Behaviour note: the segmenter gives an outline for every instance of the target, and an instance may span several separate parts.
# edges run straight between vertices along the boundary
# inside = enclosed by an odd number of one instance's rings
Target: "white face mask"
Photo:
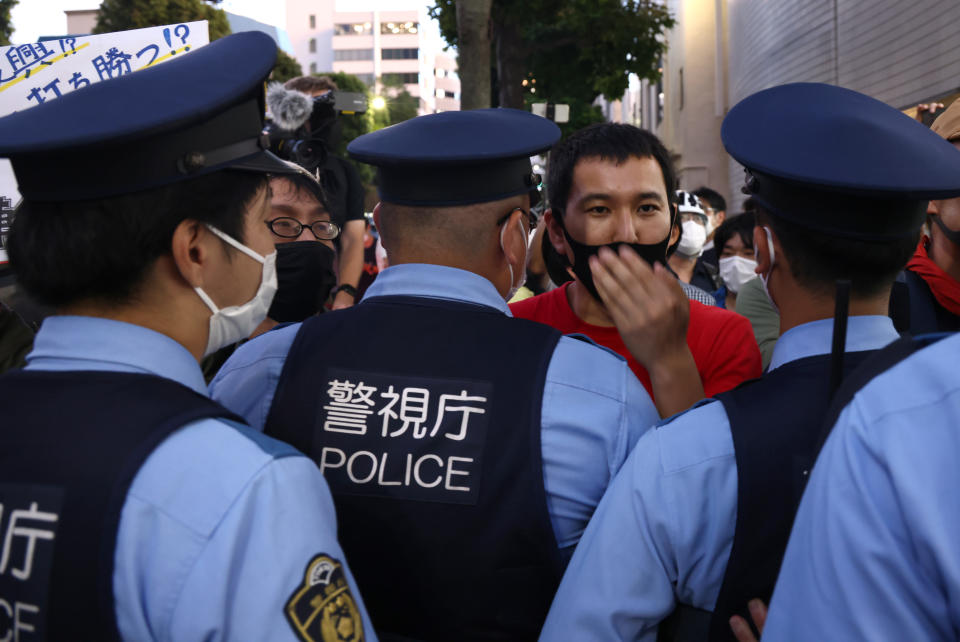
[[[763,228],[766,234],[770,257],[770,270],[765,274],[760,274],[762,286],[764,292],[774,310],[779,314],[779,309],[771,296],[768,287],[768,282],[775,260],[775,252],[773,243],[771,230],[765,226]]]
[[[220,309],[202,289],[198,287],[194,290],[212,312],[209,323],[209,336],[203,356],[207,356],[220,349],[248,337],[266,317],[274,296],[277,290],[276,262],[276,250],[264,257],[211,225],[205,225],[209,230],[227,243],[263,265],[261,282],[257,292],[251,300],[239,306],[230,306]]]
[[[690,258],[698,257],[702,254],[703,246],[706,243],[707,231],[705,227],[695,221],[688,220],[682,223],[682,237],[677,248],[677,253],[685,257]]]
[[[508,267],[510,275],[511,287],[505,299],[509,301],[514,297],[517,292],[526,283],[526,270],[525,268],[528,255],[527,238],[527,234],[523,232],[523,226],[521,223],[520,227],[525,250],[524,253],[524,258],[522,262],[521,279],[519,283],[515,283],[515,274],[512,265],[508,263]],[[506,222],[501,228],[500,237],[500,242],[501,250],[505,252],[503,244],[503,236],[507,226]]]
[[[719,269],[720,275],[728,290],[736,294],[745,283],[756,276],[755,270],[757,266],[756,260],[738,256],[724,257],[719,259]]]

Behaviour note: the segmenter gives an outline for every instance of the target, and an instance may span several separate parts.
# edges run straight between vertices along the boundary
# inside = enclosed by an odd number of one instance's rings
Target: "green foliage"
[[[396,96],[386,99],[387,125],[391,125],[416,117],[419,106],[419,99],[413,96],[404,88]]]
[[[103,0],[99,8],[98,19],[94,33],[104,33],[202,20],[208,20],[209,37],[212,41],[231,33],[225,12],[201,0]]]
[[[18,4],[19,0],[0,0],[0,46],[11,45],[10,37],[13,32],[13,27],[11,19],[11,11],[14,6]]]
[[[590,104],[600,94],[611,100],[620,99],[628,86],[629,73],[653,80],[659,78],[658,61],[667,48],[663,36],[675,23],[666,8],[655,0],[494,0],[492,21],[495,52],[499,51],[498,40],[515,31],[519,41],[509,43],[512,51],[523,53],[517,58],[525,68],[513,76],[537,78],[537,99],[558,103],[558,96],[565,96],[572,104]],[[456,0],[435,0],[428,13],[439,22],[441,33],[449,46],[457,46]]]
[[[385,127],[416,117],[419,106],[419,99],[411,95],[400,80],[389,75],[385,75],[380,78],[385,91],[386,109],[374,112],[375,129]]]
[[[302,66],[293,58],[281,49],[278,49],[277,56],[277,61],[272,71],[270,80],[282,83],[293,78],[303,76]]]

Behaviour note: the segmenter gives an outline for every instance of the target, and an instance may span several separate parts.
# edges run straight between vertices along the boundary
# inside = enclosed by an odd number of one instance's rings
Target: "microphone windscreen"
[[[268,86],[266,97],[267,105],[276,125],[282,129],[293,131],[298,129],[309,120],[313,106],[313,99],[305,93],[294,90],[288,90],[279,83],[273,83]]]

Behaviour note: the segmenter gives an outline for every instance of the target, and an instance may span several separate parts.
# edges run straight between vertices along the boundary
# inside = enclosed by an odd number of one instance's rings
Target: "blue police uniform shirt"
[[[304,585],[307,568],[320,555],[342,565],[369,641],[376,637],[336,537],[336,520],[331,495],[315,464],[286,445],[226,420],[204,419],[189,424],[166,439],[150,454],[134,479],[123,506],[117,536],[113,584],[118,628],[124,640],[298,640],[284,613],[288,601]],[[88,370],[143,373],[169,378],[205,394],[203,375],[194,357],[180,343],[144,327],[111,320],[72,316],[47,317],[37,335],[26,370]]]
[[[952,336],[909,357],[865,386],[842,412],[815,465],[799,509],[771,604],[763,640],[955,640],[960,627],[960,518],[960,470],[956,464],[960,448],[960,384],[956,369],[960,354],[960,336]]]
[[[668,420],[670,427],[651,430],[640,439],[624,466],[608,490],[577,547],[546,620],[541,640],[616,639],[655,640],[659,623],[671,613],[679,601],[711,612],[716,604],[732,546],[737,514],[738,481],[733,439],[723,403],[709,399]],[[833,320],[821,320],[794,327],[783,334],[774,349],[770,370],[797,359],[830,353]],[[846,351],[879,349],[898,337],[888,316],[854,316],[849,319]]]
[[[543,472],[552,526],[560,549],[575,546],[601,496],[642,433],[659,421],[657,412],[648,394],[619,355],[577,339],[562,337],[548,366],[541,411]],[[272,331],[242,345],[220,370],[210,387],[212,397],[245,419],[256,429],[263,430],[286,355],[300,327],[298,323]],[[420,296],[482,304],[511,314],[505,301],[487,279],[466,270],[428,264],[404,264],[389,267],[379,274],[363,298],[390,295]],[[389,319],[384,319],[383,332],[389,332]]]

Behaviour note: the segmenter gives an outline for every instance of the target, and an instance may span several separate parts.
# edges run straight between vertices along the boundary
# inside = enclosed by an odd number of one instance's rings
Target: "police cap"
[[[915,234],[924,220],[926,200],[960,195],[960,152],[917,121],[879,101],[851,90],[820,83],[794,83],[771,88],[749,96],[731,109],[723,123],[720,135],[728,152],[748,170],[746,191],[769,213],[808,228],[831,235],[866,240],[885,241]]]
[[[264,82],[276,61],[276,46],[271,38],[257,31],[233,34],[159,65],[92,85],[0,119],[0,156],[10,158],[22,194],[29,199],[41,201],[66,201],[107,197],[151,189],[228,168],[268,173],[289,173],[293,170],[265,149],[269,146],[262,136],[264,116]]]
[[[353,158],[378,167],[380,200],[402,205],[425,206],[450,206],[493,201],[528,192],[533,202],[537,201],[540,177],[532,172],[529,157],[549,149],[560,138],[560,131],[554,122],[521,110],[496,108],[432,114],[411,119],[381,130],[358,137],[346,148]]]

